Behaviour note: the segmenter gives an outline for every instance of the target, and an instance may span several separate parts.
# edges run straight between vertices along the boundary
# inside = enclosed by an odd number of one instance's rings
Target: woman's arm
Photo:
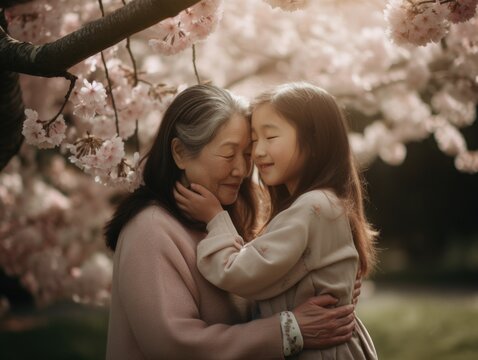
[[[304,348],[313,349],[322,349],[341,344],[349,340],[352,336],[353,331],[355,327],[355,318],[354,311],[355,307],[352,305],[346,305],[338,307],[333,307],[337,304],[338,300],[330,295],[326,294],[308,299],[305,303],[298,306],[292,311],[299,325],[304,342]]]

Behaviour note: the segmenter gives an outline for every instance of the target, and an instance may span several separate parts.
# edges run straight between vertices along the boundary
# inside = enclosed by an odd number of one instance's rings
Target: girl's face
[[[253,111],[252,118],[252,143],[253,147],[252,152],[253,159],[262,179],[266,185],[271,186],[285,184],[290,194],[292,193],[299,181],[304,161],[304,157],[300,153],[299,149],[296,129],[286,120],[276,112],[270,103],[266,103],[259,106]]]
[[[222,205],[232,205],[237,199],[240,186],[245,177],[250,173],[252,165],[250,157],[251,152],[250,147],[250,128],[248,120],[239,115],[235,115],[219,129],[215,137],[201,151],[197,157],[191,158],[186,158],[183,162],[183,168],[185,172],[186,180],[190,183],[195,183],[204,186],[216,196]]]

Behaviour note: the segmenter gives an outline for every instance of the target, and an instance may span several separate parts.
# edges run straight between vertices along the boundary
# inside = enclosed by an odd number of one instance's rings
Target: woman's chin
[[[221,205],[226,206],[234,204],[237,200],[237,194],[235,195],[221,196],[221,198],[219,198]]]

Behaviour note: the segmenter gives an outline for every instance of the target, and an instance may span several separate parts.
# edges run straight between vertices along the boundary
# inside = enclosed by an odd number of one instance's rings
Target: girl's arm
[[[258,300],[269,298],[278,295],[294,285],[309,271],[306,267],[302,257],[308,245],[309,232],[312,222],[320,221],[315,212],[314,206],[319,205],[322,199],[320,195],[307,194],[276,216],[270,223],[265,233],[245,245],[242,238],[237,232],[227,212],[222,210],[219,203],[212,193],[200,185],[192,185],[193,192],[179,185],[175,195],[181,209],[197,220],[207,221],[208,236],[199,243],[197,250],[198,268],[205,278],[215,285],[223,289],[247,298]]]
[[[295,204],[275,217],[265,233],[246,244],[236,230],[228,213],[224,211],[218,214],[207,226],[208,234],[205,239],[200,242],[197,248],[197,255],[198,267],[203,276],[215,285],[223,289],[247,298],[258,300],[270,298],[284,292],[295,284],[309,272],[302,258],[308,244],[309,226],[313,216],[310,209],[300,204]]]

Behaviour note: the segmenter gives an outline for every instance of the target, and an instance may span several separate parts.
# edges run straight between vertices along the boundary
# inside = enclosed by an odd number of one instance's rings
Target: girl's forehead
[[[277,114],[275,110],[270,103],[266,103],[258,106],[252,111],[252,122],[256,121],[262,121],[268,118],[273,115]]]
[[[274,108],[270,103],[266,103],[258,106],[252,113],[252,119],[251,123],[253,131],[272,129],[278,129],[287,122]]]

